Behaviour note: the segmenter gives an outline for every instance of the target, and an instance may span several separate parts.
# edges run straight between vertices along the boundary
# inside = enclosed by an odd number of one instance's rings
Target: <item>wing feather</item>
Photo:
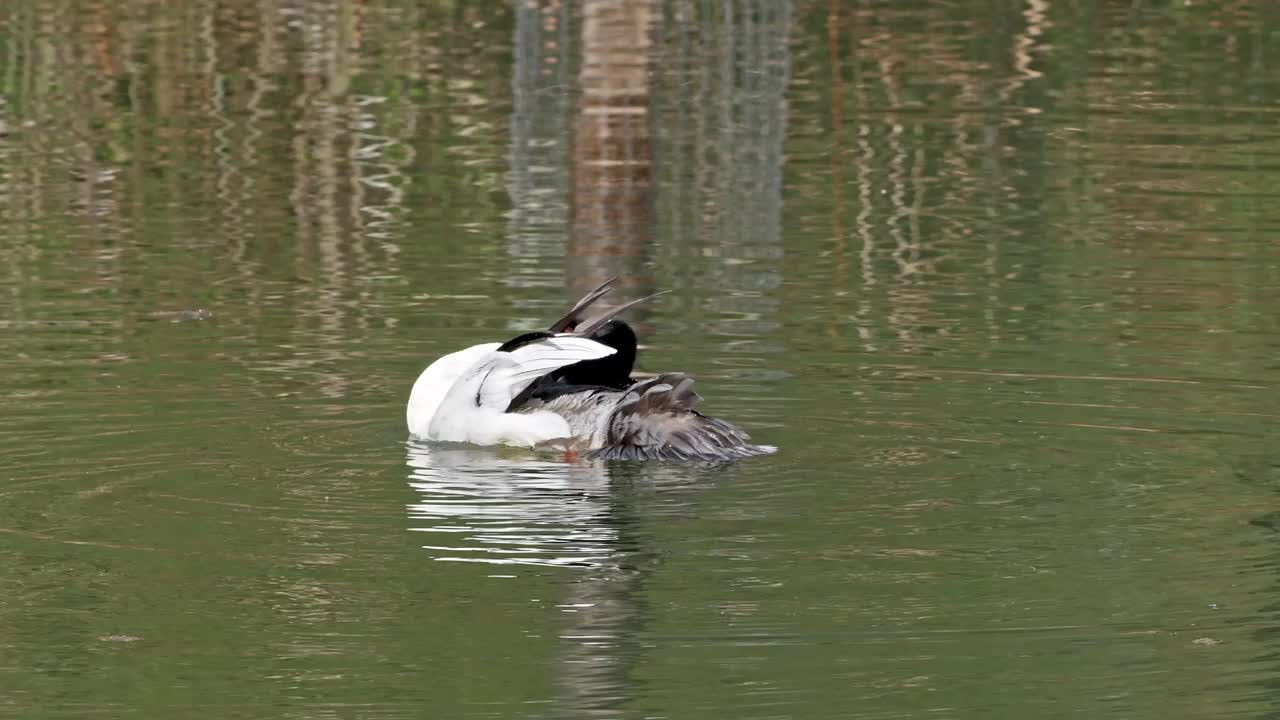
[[[748,435],[734,424],[700,413],[692,408],[702,399],[693,389],[693,379],[679,373],[666,373],[634,384],[618,401],[609,419],[605,442],[602,447],[592,452],[591,457],[601,459],[641,459],[726,460],[776,452],[776,447],[752,444]]]
[[[559,368],[581,361],[598,359],[615,353],[615,349],[590,339],[569,335],[557,335],[525,344],[510,352],[495,352],[491,360],[491,366],[479,369],[483,376],[477,394],[477,402],[480,406],[505,410],[513,398],[537,379]]]
[[[512,381],[521,385],[514,392],[519,392],[532,381],[556,369],[579,361],[599,359],[616,353],[615,349],[591,339],[570,335],[558,335],[539,342],[527,345],[511,353],[516,365],[512,372]]]

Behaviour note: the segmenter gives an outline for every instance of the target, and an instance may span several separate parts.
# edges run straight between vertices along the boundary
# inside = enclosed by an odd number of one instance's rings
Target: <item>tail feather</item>
[[[587,309],[610,292],[618,277],[614,276],[606,280],[579,300],[566,314],[550,325],[547,332],[551,334],[573,333],[584,336],[589,336],[621,313],[635,306],[667,293],[671,291],[662,291],[626,303],[589,320],[584,319]]]
[[[588,307],[609,292],[613,283],[617,280],[616,276],[609,278],[581,299],[562,317],[555,322],[548,328],[549,332],[555,334],[575,331],[582,320],[582,315]]]
[[[591,452],[590,456],[597,459],[619,459],[728,460],[775,452],[776,448],[750,443],[750,437],[742,430],[729,422],[705,415],[693,409],[702,399],[693,389],[694,380],[680,373],[666,373],[634,384],[619,400],[608,420],[608,428],[603,446]]]
[[[670,292],[671,291],[661,291],[656,293],[631,301],[608,311],[601,315],[593,318],[576,328],[574,332],[586,336],[590,335],[620,314],[635,306]]]

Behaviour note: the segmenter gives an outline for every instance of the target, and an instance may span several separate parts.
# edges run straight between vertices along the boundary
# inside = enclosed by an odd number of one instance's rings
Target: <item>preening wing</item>
[[[490,367],[480,369],[485,375],[482,379],[477,401],[481,406],[504,410],[508,407],[512,399],[537,379],[557,369],[580,361],[597,359],[616,353],[615,349],[590,339],[569,335],[557,335],[523,345],[509,352],[496,352]]]
[[[751,444],[749,436],[737,426],[722,420],[704,415],[693,409],[702,398],[693,391],[693,379],[679,373],[667,373],[634,384],[621,399],[611,416],[604,446],[592,452],[590,457],[604,459],[727,460],[775,452],[776,448]]]

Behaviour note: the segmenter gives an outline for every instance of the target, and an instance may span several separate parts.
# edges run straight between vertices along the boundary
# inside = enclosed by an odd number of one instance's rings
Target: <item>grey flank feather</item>
[[[702,399],[693,389],[694,380],[680,373],[666,373],[636,383],[618,398],[606,422],[604,441],[588,455],[595,459],[727,460],[772,453],[776,448],[751,444],[749,436],[737,426],[722,420],[704,415],[693,409]]]

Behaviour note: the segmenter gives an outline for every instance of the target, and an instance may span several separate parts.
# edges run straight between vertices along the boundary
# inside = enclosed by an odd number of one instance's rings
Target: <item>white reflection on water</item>
[[[609,475],[607,467],[601,462],[557,462],[524,451],[411,441],[407,445],[407,463],[411,470],[409,483],[421,496],[421,501],[408,506],[409,518],[422,523],[410,529],[427,534],[428,544],[423,545],[437,560],[515,565],[608,567],[617,539],[617,529],[610,525]]]
[[[561,619],[560,642],[554,661],[557,688],[555,707],[576,717],[611,712],[632,700],[630,675],[635,662],[645,653],[637,641],[652,621],[644,596],[648,579],[662,562],[651,546],[652,528],[701,515],[701,496],[735,465],[720,463],[569,463],[521,450],[411,441],[406,445],[410,485],[422,496],[407,508],[416,530],[429,540],[423,546],[436,560],[528,566],[579,567],[584,571],[568,575],[553,609]]]

